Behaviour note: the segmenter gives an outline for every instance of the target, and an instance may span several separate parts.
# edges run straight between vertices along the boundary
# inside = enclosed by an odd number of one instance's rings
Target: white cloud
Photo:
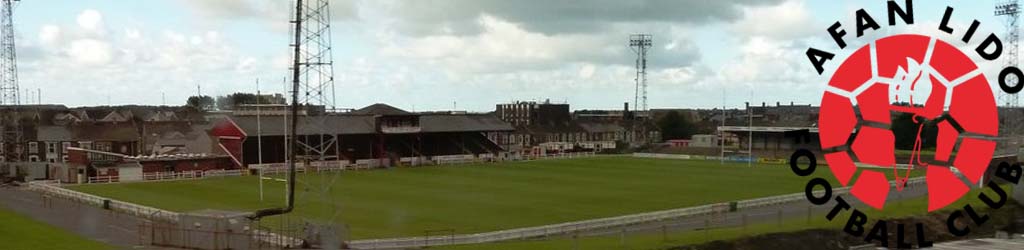
[[[93,32],[101,32],[103,29],[103,16],[98,10],[88,9],[81,12],[78,16],[76,20],[78,25],[86,31]]]
[[[626,35],[610,32],[606,34],[555,34],[551,35],[525,30],[521,25],[488,15],[483,15],[476,20],[484,30],[476,35],[457,35],[449,34],[418,37],[407,37],[381,36],[390,38],[379,52],[385,56],[406,59],[411,59],[446,70],[453,74],[482,74],[515,71],[545,70],[561,66],[568,63],[576,63],[633,65],[633,55],[626,43]],[[687,66],[698,57],[696,47],[689,41],[678,41],[677,45],[665,50],[660,46],[655,48],[658,58],[652,58],[651,67],[669,68]]]
[[[703,77],[702,72],[700,72],[698,67],[683,67],[681,68],[669,68],[654,72],[649,78],[649,83],[653,79],[657,80],[656,83],[673,84],[686,84],[693,83]]]
[[[126,40],[137,40],[141,38],[141,33],[139,30],[135,29],[125,29],[124,32],[124,36]]]
[[[242,72],[249,71],[253,70],[255,65],[257,61],[255,58],[251,57],[246,57],[241,59],[235,67],[235,70],[238,71]]]
[[[594,75],[596,68],[593,64],[585,64],[580,68],[579,72],[579,76],[584,79],[588,79],[592,77]]]
[[[261,0],[181,0],[180,2],[198,18],[207,21],[215,21],[219,25],[235,21],[253,21],[262,22],[258,24],[280,33],[288,33],[291,27],[289,22],[294,16],[294,0],[288,1],[275,0],[271,1]],[[354,20],[359,17],[358,8],[362,1],[356,0],[332,0],[329,4],[331,18],[335,21],[347,21]]]
[[[238,45],[215,30],[206,31],[146,30],[146,23],[135,23],[130,26],[112,26],[108,36],[101,12],[85,9],[69,25],[43,25],[36,35],[42,45],[30,48],[37,51],[37,55],[18,62],[25,82],[46,83],[44,89],[53,100],[58,100],[69,105],[87,105],[106,104],[106,100],[98,101],[79,96],[102,96],[111,95],[114,103],[159,104],[162,91],[166,94],[169,104],[181,104],[186,96],[195,94],[195,84],[203,84],[204,93],[218,95],[246,89],[251,82],[252,75],[267,74],[271,61],[256,56],[244,55],[237,50]]]
[[[66,53],[76,62],[87,65],[95,66],[96,65],[102,65],[110,62],[112,58],[111,45],[106,42],[93,39],[82,39],[73,41],[72,41]]]
[[[615,0],[592,0],[585,3],[570,1],[545,1],[541,3],[533,1],[479,0],[448,0],[444,1],[405,1],[400,4],[386,7],[387,15],[402,17],[394,24],[400,32],[408,35],[419,36],[451,33],[458,34],[477,34],[485,28],[472,22],[482,14],[488,15],[519,24],[527,30],[547,34],[602,33],[615,25],[626,24],[671,23],[678,25],[705,24],[720,21],[730,21],[741,15],[739,6],[755,6],[776,3],[780,0],[740,0],[728,1],[684,0],[676,1],[642,0],[627,1]],[[362,3],[373,3],[382,1],[367,1]]]
[[[715,80],[727,84],[747,86],[756,86],[763,88],[791,87],[795,85],[805,85],[817,76],[810,73],[805,64],[805,57],[800,49],[794,47],[794,42],[775,40],[763,37],[751,37],[740,48],[738,57],[723,64],[718,70]]]
[[[788,0],[780,4],[768,6],[754,6],[742,7],[743,11],[743,18],[733,23],[732,29],[741,35],[748,36],[756,36],[767,37],[775,39],[793,39],[806,37],[814,33],[820,25],[815,25],[804,0]]]
[[[599,46],[595,37],[573,35],[569,36],[552,36],[526,31],[516,24],[486,15],[480,17],[478,21],[485,31],[477,35],[472,36],[438,35],[419,38],[408,38],[404,41],[390,44],[381,50],[383,55],[421,60],[460,73],[477,73],[496,72],[523,69],[539,69],[548,68],[557,61],[562,62],[572,56]]]
[[[40,41],[43,45],[49,46],[53,46],[59,43],[62,35],[60,27],[53,25],[43,25],[40,29],[38,37]]]

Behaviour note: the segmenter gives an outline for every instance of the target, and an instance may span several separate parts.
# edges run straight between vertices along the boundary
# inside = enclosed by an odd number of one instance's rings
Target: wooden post
[[[812,220],[812,212],[813,214],[812,206],[808,205],[807,210],[807,224],[811,224]]]
[[[662,240],[663,242],[667,242],[667,225],[662,225]]]
[[[777,220],[778,226],[780,226],[781,227],[783,223],[783,213],[782,208],[779,208],[777,214]]]
[[[572,237],[573,239],[573,250],[579,250],[578,233],[579,232],[575,232]]]
[[[621,230],[620,235],[620,246],[623,248],[621,249],[626,249],[626,241],[625,237],[626,229],[624,226]]]
[[[743,232],[746,233],[748,224],[748,216],[745,212],[742,216],[741,222],[742,226]]]
[[[705,241],[710,241],[710,221],[707,219],[705,219],[704,224],[705,237]]]

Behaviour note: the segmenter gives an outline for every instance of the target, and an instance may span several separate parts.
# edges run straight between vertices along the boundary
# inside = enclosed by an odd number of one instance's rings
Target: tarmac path
[[[138,226],[143,220],[136,217],[117,213],[97,207],[61,199],[45,198],[42,194],[18,187],[0,187],[0,205],[37,221],[43,222],[93,240],[124,249],[166,249],[139,245],[139,237]]]

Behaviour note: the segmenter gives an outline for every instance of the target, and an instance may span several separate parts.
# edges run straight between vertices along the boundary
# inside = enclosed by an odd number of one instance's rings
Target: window
[[[110,142],[97,142],[94,146],[96,147],[93,149],[106,152],[111,152],[111,147],[112,147]]]
[[[30,155],[29,158],[29,162],[39,162],[39,157],[36,155]]]
[[[49,163],[56,163],[56,159],[54,158],[49,158],[47,159]]]
[[[63,154],[67,154],[69,146],[70,147],[71,147],[71,143],[69,142],[63,142],[62,145],[62,152]]]
[[[92,149],[92,142],[90,141],[82,141],[78,143],[82,149]]]
[[[47,153],[50,154],[56,154],[57,143],[55,142],[47,142]]]
[[[28,145],[28,153],[33,154],[39,153],[38,152],[38,143],[36,142],[29,142]]]

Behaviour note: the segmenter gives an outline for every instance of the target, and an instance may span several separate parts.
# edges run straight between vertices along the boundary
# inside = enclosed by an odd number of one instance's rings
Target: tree
[[[656,123],[661,131],[662,138],[665,140],[682,139],[688,139],[694,134],[694,126],[687,118],[683,116],[677,111],[670,111]]]
[[[261,95],[257,96],[257,94],[237,92],[226,96],[218,96],[216,102],[218,109],[223,110],[231,110],[240,105],[259,104],[285,104],[283,96],[279,94],[269,95]]]
[[[918,137],[920,128],[921,148],[922,150],[934,148],[936,145],[936,140],[938,132],[938,122],[944,119],[948,119],[949,115],[945,114],[938,119],[928,120],[918,116],[916,122],[913,114],[901,113],[893,117],[891,129],[895,138],[895,148],[905,150],[912,150],[915,143]],[[921,123],[925,123],[922,128]]]
[[[215,109],[215,102],[213,98],[209,96],[204,95],[202,96],[191,96],[187,99],[186,106],[192,107],[202,111],[207,111]]]
[[[906,113],[900,113],[892,118],[892,122],[891,129],[894,135],[896,149],[911,150],[915,142],[917,134],[918,126],[913,120],[913,115]]]

